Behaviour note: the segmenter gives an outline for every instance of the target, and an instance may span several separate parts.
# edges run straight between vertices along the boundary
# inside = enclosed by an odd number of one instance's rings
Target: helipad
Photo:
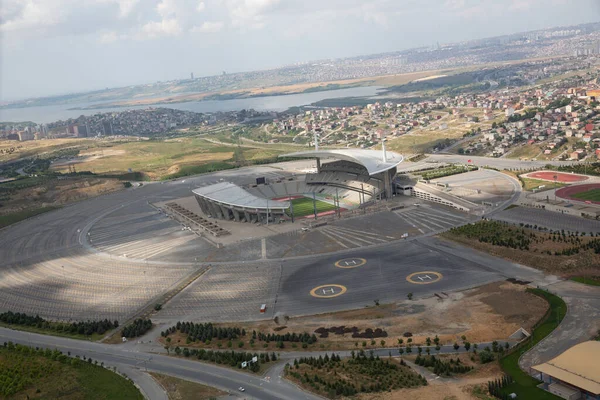
[[[443,276],[441,273],[433,271],[423,271],[421,272],[416,272],[411,274],[407,276],[406,280],[411,283],[416,284],[429,284],[437,282],[441,280]]]

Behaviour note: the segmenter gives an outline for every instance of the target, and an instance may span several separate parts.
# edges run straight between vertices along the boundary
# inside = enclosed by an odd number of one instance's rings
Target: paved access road
[[[102,362],[109,367],[116,366],[119,372],[124,373],[140,386],[145,395],[152,400],[161,400],[165,398],[164,392],[144,371],[148,371],[160,373],[198,382],[221,389],[235,395],[240,394],[238,390],[240,386],[245,387],[244,398],[269,399],[321,399],[319,397],[303,391],[283,378],[283,370],[286,362],[291,362],[294,358],[323,355],[327,352],[292,352],[279,354],[281,361],[272,367],[263,377],[188,359],[133,351],[118,345],[108,345],[97,343],[30,333],[0,328],[0,341],[18,343],[35,347],[57,349],[66,354],[89,358]],[[460,354],[466,351],[462,346],[456,351],[452,345],[443,345],[438,352],[434,346],[429,348],[432,354]],[[394,348],[373,349],[373,354],[380,357],[399,356],[398,349]],[[334,352],[342,357],[349,357],[352,351],[340,351]],[[480,351],[486,347],[493,347],[491,343],[478,343]],[[413,354],[417,354],[417,347],[413,345]],[[423,354],[428,346],[422,346]]]
[[[538,168],[543,169],[545,165],[570,165],[576,163],[572,161],[524,161],[513,159],[484,157],[480,156],[438,154],[428,154],[427,161],[435,161],[449,163],[458,163],[467,164],[469,159],[473,165],[480,166],[487,166],[500,169],[523,169]]]
[[[64,353],[70,352],[72,356],[85,356],[109,366],[116,366],[119,371],[126,371],[132,368],[151,371],[165,374],[203,383],[236,394],[240,386],[245,387],[244,398],[250,398],[270,400],[285,399],[316,399],[320,398],[303,391],[285,380],[274,377],[270,379],[204,363],[162,355],[133,352],[122,349],[117,346],[21,332],[8,329],[0,328],[0,340],[38,347],[45,347],[59,350]],[[145,392],[148,386],[136,376],[132,376]]]

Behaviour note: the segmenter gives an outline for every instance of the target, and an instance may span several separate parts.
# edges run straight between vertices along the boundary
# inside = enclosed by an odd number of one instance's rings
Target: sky
[[[197,76],[271,68],[305,61],[370,54],[500,35],[544,28],[600,21],[600,0],[236,0],[0,0],[0,101],[76,92],[168,80],[188,78],[191,71]]]

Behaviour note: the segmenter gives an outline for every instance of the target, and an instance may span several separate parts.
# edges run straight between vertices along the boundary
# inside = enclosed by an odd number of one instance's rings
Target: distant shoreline
[[[94,104],[84,107],[78,107],[68,108],[68,110],[90,110],[110,108],[123,108],[145,106],[163,106],[171,104],[176,104],[192,102],[211,101],[220,101],[269,97],[293,95],[307,93],[311,93],[353,88],[367,86],[374,81],[366,81],[348,84],[329,84],[311,87],[300,91],[277,91],[253,93],[249,91],[230,93],[213,93],[215,94],[206,93],[191,95],[183,95],[174,97],[162,98],[156,98],[151,101],[137,101],[133,100]]]

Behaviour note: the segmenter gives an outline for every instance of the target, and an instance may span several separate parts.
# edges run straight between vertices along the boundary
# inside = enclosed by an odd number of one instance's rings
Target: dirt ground
[[[459,382],[430,383],[428,386],[420,388],[398,390],[390,393],[376,394],[366,394],[355,397],[362,400],[404,400],[408,399],[413,400],[476,400],[487,399],[491,400],[494,398],[484,394],[487,390],[487,377],[475,380],[467,380]],[[475,395],[475,386],[479,386],[479,390],[480,396]]]
[[[556,275],[564,276],[577,274],[578,275],[586,271],[597,269],[600,264],[600,255],[594,253],[593,250],[581,251],[576,254],[568,256],[558,256],[547,254],[542,254],[545,250],[553,253],[572,246],[571,244],[555,242],[547,240],[543,243],[536,243],[532,245],[530,251],[514,249],[480,242],[476,239],[471,239],[446,232],[440,235],[443,239],[448,239],[455,242],[520,264],[525,265]],[[580,237],[582,243],[586,243],[593,238],[587,237]],[[551,235],[540,233],[535,233],[540,237],[551,237]]]
[[[388,333],[388,337],[375,339],[376,344],[371,346],[370,339],[351,338],[351,334],[337,335],[330,333],[328,338],[319,338],[316,344],[308,348],[329,350],[354,349],[357,341],[361,349],[363,339],[367,342],[366,348],[381,347],[381,339],[385,340],[385,347],[394,346],[405,332],[412,332],[414,344],[424,344],[426,337],[440,336],[440,344],[451,344],[460,340],[464,334],[471,343],[498,340],[505,340],[520,327],[529,330],[544,314],[547,308],[547,303],[538,297],[525,292],[525,286],[504,282],[497,282],[464,292],[454,293],[443,299],[433,298],[414,301],[407,301],[355,310],[296,318],[292,318],[278,325],[272,321],[260,321],[255,323],[217,324],[217,326],[240,326],[248,332],[255,330],[265,333],[298,333],[307,332],[311,334],[320,327],[330,328],[336,326],[356,327],[361,330],[381,328]],[[178,334],[171,339],[176,343],[178,338],[182,343],[186,342]],[[296,350],[287,344],[284,351]],[[262,349],[262,342],[257,342],[255,346]],[[217,347],[217,342],[213,341],[209,347]],[[303,350],[298,346],[297,350]]]
[[[149,373],[167,393],[169,400],[203,400],[214,399],[220,396],[226,395],[226,393],[215,388],[189,381],[184,380],[169,376],[156,373]]]
[[[10,195],[10,199],[2,202],[2,206],[0,209],[0,215],[4,215],[28,209],[33,209],[50,206],[59,206],[123,189],[123,182],[116,179],[94,178],[73,178],[75,179],[57,180],[53,180],[34,187],[19,190],[15,193]]]
[[[373,394],[364,394],[356,397],[362,400],[402,400],[406,399],[417,400],[493,400],[493,397],[487,395],[487,382],[498,377],[502,376],[502,370],[496,361],[485,365],[477,365],[473,371],[451,379],[430,381],[428,386],[414,389],[403,389],[389,393]],[[465,365],[469,365],[473,364],[464,354],[460,359]]]

